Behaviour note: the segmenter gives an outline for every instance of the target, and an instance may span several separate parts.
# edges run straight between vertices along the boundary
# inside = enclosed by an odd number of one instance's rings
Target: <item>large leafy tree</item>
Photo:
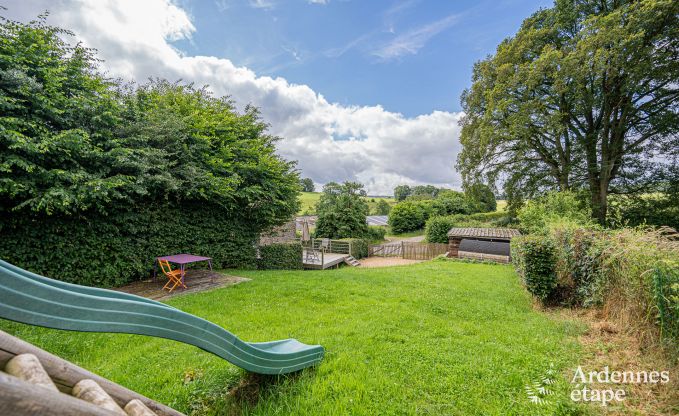
[[[406,185],[399,185],[394,188],[394,198],[398,201],[403,201],[409,196],[412,194],[412,190],[410,186]]]
[[[553,8],[539,11],[525,21],[517,34],[499,45],[496,54],[474,65],[473,86],[463,94],[462,101],[465,112],[461,137],[463,148],[457,164],[466,182],[476,182],[483,178],[502,181],[508,196],[515,200],[551,189],[586,188],[589,194],[592,216],[602,223],[606,221],[608,194],[645,190],[644,182],[654,176],[647,173],[663,161],[671,162],[679,151],[679,83],[679,3],[669,0],[628,1],[624,0],[557,0]]]
[[[323,187],[323,191],[316,206],[318,217],[316,225],[316,236],[328,238],[359,238],[365,236],[368,231],[366,217],[369,213],[369,207],[363,198],[366,194],[362,184],[354,182],[345,182],[341,184],[330,182]]]
[[[300,184],[302,188],[302,191],[307,192],[314,192],[315,190],[315,186],[312,179],[308,178],[303,178],[300,180]]]

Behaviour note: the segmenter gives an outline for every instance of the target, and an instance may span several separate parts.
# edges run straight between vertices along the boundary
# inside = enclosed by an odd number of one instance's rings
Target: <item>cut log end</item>
[[[125,405],[124,411],[130,416],[158,416],[152,411],[138,399],[133,399]]]
[[[18,354],[8,361],[5,367],[5,372],[31,384],[49,389],[53,391],[58,392],[57,388],[44,368],[37,357],[32,354]]]
[[[94,381],[90,379],[84,379],[75,384],[72,392],[73,396],[94,404],[100,407],[111,411],[122,416],[128,416],[109,395]]]

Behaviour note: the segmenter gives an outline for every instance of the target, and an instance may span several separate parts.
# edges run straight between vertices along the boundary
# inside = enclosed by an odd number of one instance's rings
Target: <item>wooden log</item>
[[[182,413],[101,377],[61,358],[47,352],[31,344],[0,330],[0,369],[14,356],[24,353],[31,353],[37,357],[60,391],[70,393],[74,384],[83,379],[91,379],[97,382],[121,407],[134,399],[138,399],[159,416],[184,416]]]
[[[115,414],[84,401],[62,393],[53,391],[37,386],[0,371],[0,415],[25,416],[51,416],[55,415],[66,416],[82,416],[86,415],[97,416],[114,416]]]
[[[156,416],[156,414],[147,407],[138,399],[134,399],[127,404],[124,409],[128,416]]]
[[[36,356],[32,354],[20,354],[9,360],[5,366],[5,372],[29,383],[57,392],[59,391],[45,370]]]
[[[102,408],[109,410],[114,413],[122,416],[126,416],[125,412],[96,382],[90,379],[83,379],[74,385],[72,391],[73,396],[94,404]]]

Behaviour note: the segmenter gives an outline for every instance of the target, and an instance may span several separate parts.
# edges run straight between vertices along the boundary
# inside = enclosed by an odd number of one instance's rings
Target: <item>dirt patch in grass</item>
[[[163,289],[168,279],[160,272],[155,279],[150,279],[134,282],[128,285],[114,289],[116,290],[156,300],[165,300],[178,295],[205,291],[228,286],[232,286],[250,280],[250,279],[242,277],[226,275],[218,272],[207,270],[187,270],[185,279],[186,289],[180,288],[175,289],[171,293]]]
[[[603,371],[606,366],[612,371],[631,371],[636,372],[669,371],[669,383],[609,384],[592,384],[591,387],[597,389],[623,389],[626,393],[626,400],[603,407],[599,404],[591,405],[604,415],[679,415],[679,365],[658,346],[643,348],[639,338],[613,323],[604,319],[601,311],[589,309],[568,309],[558,308],[549,310],[548,313],[556,315],[564,319],[577,320],[586,324],[588,328],[578,339],[583,346],[583,360],[580,364],[586,376],[590,371]],[[575,369],[571,369],[568,374],[569,378],[573,377]]]

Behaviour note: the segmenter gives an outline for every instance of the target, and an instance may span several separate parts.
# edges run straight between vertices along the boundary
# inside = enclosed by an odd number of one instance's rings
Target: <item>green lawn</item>
[[[540,378],[551,365],[560,372],[577,364],[580,351],[576,339],[582,328],[574,323],[557,321],[533,309],[511,266],[434,261],[411,266],[376,269],[345,268],[328,271],[230,271],[254,280],[229,288],[173,298],[170,304],[217,323],[248,341],[264,341],[292,337],[306,343],[321,343],[328,351],[320,366],[297,375],[255,385],[260,390],[241,389],[242,394],[227,395],[228,390],[242,382],[244,374],[231,364],[193,347],[167,340],[131,335],[75,333],[31,327],[0,320],[1,328],[141,393],[186,412],[197,414],[336,415],[444,414],[459,415],[554,414],[558,406],[561,414],[576,414],[568,403],[565,382],[558,382],[547,406],[529,403],[524,386]]]
[[[301,192],[299,198],[301,205],[300,209],[298,213],[300,215],[308,214],[311,215],[315,214],[315,206],[318,201],[320,197],[321,193],[317,192]],[[386,200],[390,205],[394,205],[397,202],[392,198],[370,197],[365,197],[364,199],[368,204],[370,209],[370,213],[374,212],[378,201],[380,200]]]

